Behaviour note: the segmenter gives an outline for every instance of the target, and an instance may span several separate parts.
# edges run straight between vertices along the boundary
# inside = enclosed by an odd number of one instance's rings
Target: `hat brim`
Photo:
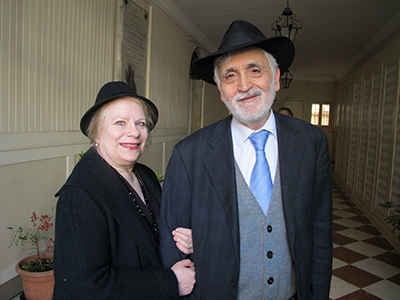
[[[149,107],[152,113],[153,123],[151,127],[148,128],[150,132],[155,126],[158,120],[158,110],[154,103],[148,99],[135,93],[127,92],[120,92],[122,93],[115,94],[107,98],[103,99],[100,103],[96,103],[85,113],[81,119],[80,126],[82,133],[86,136],[88,136],[88,129],[92,118],[98,109],[99,109],[104,105],[112,101],[123,98],[128,97],[138,98],[144,101]]]
[[[214,62],[216,58],[231,51],[242,49],[248,47],[257,47],[262,49],[274,56],[278,64],[281,74],[287,71],[294,59],[295,53],[295,49],[294,45],[289,38],[281,36],[274,37],[268,38],[262,41],[244,43],[219,50],[211,54],[197,60],[193,63],[192,70],[194,74],[203,80],[211,84],[216,85],[214,78]]]

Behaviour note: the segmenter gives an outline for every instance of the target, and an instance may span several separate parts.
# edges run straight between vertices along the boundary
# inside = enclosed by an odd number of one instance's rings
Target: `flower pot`
[[[19,267],[32,259],[38,259],[37,255],[33,255],[23,259],[19,262],[17,264],[15,268],[16,271],[20,276],[22,280],[23,288],[24,293],[27,300],[51,300],[52,298],[54,286],[54,275],[53,270],[41,272],[29,272],[24,270]],[[40,258],[49,258],[53,257],[53,253],[43,253]]]

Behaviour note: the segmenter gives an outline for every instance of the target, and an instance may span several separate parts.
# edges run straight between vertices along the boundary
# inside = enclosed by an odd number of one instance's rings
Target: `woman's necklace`
[[[144,187],[139,175],[135,170],[133,171],[138,181],[143,195],[144,201],[149,211],[151,222],[148,219],[138,203],[134,195],[131,191],[129,184],[123,176],[115,169],[110,165],[108,164],[109,167],[114,170],[123,186],[124,186],[139,213],[142,217],[152,232],[155,238],[157,246],[160,244],[161,239],[159,234],[158,231],[157,225],[153,211],[147,198],[147,195]]]

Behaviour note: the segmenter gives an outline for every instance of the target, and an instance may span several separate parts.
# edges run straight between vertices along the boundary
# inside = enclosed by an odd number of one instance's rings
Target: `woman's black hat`
[[[92,118],[96,111],[102,106],[110,101],[126,97],[130,97],[142,99],[147,105],[150,110],[150,116],[152,120],[152,124],[150,124],[149,131],[151,131],[155,126],[158,120],[158,110],[154,103],[148,99],[144,97],[137,94],[127,83],[120,81],[114,82],[109,82],[104,85],[100,90],[95,101],[95,103],[83,116],[80,123],[80,128],[84,135],[88,135],[87,131],[90,124]]]
[[[293,61],[295,54],[295,50],[293,42],[288,37],[278,36],[267,38],[265,36],[257,27],[250,23],[242,20],[235,20],[228,28],[223,38],[218,51],[197,60],[193,63],[192,70],[195,75],[207,82],[215,85],[214,78],[214,62],[216,58],[231,51],[240,49],[251,46],[260,48],[273,55],[277,62],[281,73],[286,72]]]

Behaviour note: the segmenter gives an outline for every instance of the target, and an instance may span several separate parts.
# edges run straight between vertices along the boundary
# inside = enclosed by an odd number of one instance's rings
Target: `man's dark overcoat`
[[[192,257],[196,271],[196,285],[189,299],[227,299],[231,300],[237,298],[240,252],[238,208],[235,172],[235,163],[231,130],[231,116],[226,119],[197,131],[175,146],[165,177],[160,220],[160,228],[162,239],[160,247],[161,260],[166,268],[183,258],[183,254],[178,251],[171,237],[171,231],[178,226],[192,228],[194,253]],[[332,268],[332,197],[330,160],[328,143],[324,131],[304,121],[275,113],[278,142],[278,153],[281,178],[282,201],[289,245],[296,272],[297,295],[299,300],[328,299]]]

